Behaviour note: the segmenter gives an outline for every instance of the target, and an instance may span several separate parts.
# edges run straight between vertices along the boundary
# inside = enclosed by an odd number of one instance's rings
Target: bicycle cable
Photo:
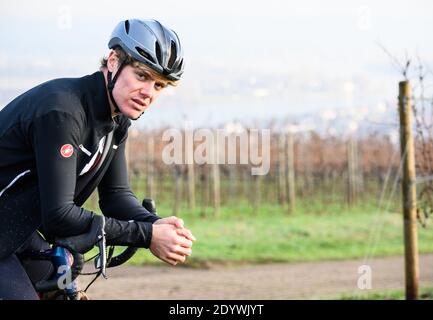
[[[88,273],[80,273],[80,275],[96,275],[86,287],[84,291],[84,293],[87,293],[88,288],[100,277],[102,273],[102,269],[99,270],[99,271]],[[110,246],[108,250],[107,261],[108,264],[111,260],[114,252],[115,247],[114,246]],[[96,254],[96,255],[86,261],[87,262],[97,257],[100,254]]]

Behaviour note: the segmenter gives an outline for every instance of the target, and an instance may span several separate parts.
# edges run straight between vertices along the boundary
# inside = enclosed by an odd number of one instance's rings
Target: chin
[[[138,120],[140,118],[141,114],[137,114],[139,115],[135,115],[132,117],[127,117],[131,120]]]
[[[129,119],[132,120],[137,120],[140,116],[140,114],[138,113],[132,113],[130,114],[122,114],[125,116]]]
[[[138,111],[134,108],[130,107],[132,108],[124,108],[126,109],[121,108],[121,113],[129,119],[134,120],[138,119],[141,115],[142,113]]]
[[[136,120],[144,113],[140,112],[134,111],[128,114],[126,114],[127,118],[131,120]]]

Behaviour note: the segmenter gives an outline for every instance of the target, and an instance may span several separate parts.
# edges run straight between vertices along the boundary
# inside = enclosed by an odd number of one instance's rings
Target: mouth
[[[137,105],[139,106],[138,110],[142,111],[146,109],[147,107],[148,106],[144,103],[145,102],[139,99],[133,98],[131,100]]]

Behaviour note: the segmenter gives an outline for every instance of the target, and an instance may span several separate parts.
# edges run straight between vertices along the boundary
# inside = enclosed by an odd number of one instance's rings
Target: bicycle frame
[[[35,260],[49,260],[53,265],[54,269],[53,273],[49,279],[40,281],[34,284],[35,289],[40,297],[41,299],[45,293],[54,291],[63,290],[64,294],[70,299],[73,300],[77,299],[79,291],[78,285],[76,280],[82,269],[84,263],[83,256],[77,253],[71,253],[68,249],[54,245],[52,248],[41,251],[34,251],[26,253],[26,257]]]

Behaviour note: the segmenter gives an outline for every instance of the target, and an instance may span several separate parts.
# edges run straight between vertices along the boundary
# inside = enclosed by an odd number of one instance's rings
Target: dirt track
[[[364,260],[354,260],[306,263],[257,265],[230,267],[215,267],[208,269],[193,269],[181,267],[122,267],[109,269],[109,280],[100,278],[87,292],[92,299],[296,299],[301,298],[306,299],[331,298],[342,293],[360,294],[366,291],[358,289],[358,267],[364,264]],[[402,257],[390,257],[369,260],[372,272],[372,291],[388,289],[404,289],[404,263]],[[420,256],[420,278],[422,287],[433,287],[433,254]],[[82,283],[86,284],[89,277],[82,276]]]

